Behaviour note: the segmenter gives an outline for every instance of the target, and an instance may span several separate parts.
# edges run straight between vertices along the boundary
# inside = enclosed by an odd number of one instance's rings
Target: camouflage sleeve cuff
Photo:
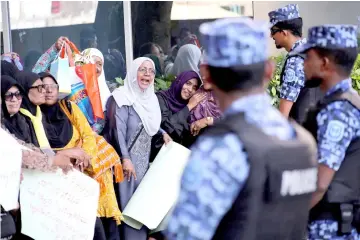
[[[284,83],[281,87],[280,90],[280,98],[283,99],[293,102],[297,102],[296,101],[300,93],[301,89],[300,87],[289,86],[289,85]]]

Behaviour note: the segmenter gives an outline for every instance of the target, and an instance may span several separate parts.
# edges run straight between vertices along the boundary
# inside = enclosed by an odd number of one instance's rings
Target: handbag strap
[[[64,50],[64,48],[66,47],[66,43],[64,40],[59,51],[54,60],[54,61],[58,59],[62,53],[64,51],[64,58],[66,54],[67,57],[66,49]]]
[[[80,52],[74,43],[69,40],[70,41],[66,40],[66,42],[72,51],[76,54],[82,54]]]
[[[135,138],[131,144],[128,150],[129,154],[132,149],[135,143],[139,137],[141,133],[144,128],[143,124],[140,130],[137,134]]]

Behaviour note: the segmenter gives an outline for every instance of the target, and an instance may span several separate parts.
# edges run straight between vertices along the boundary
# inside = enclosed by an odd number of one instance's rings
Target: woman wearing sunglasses
[[[31,136],[31,132],[25,118],[19,113],[20,107],[21,106],[24,93],[25,93],[23,89],[12,77],[8,76],[1,76],[1,84],[2,106],[2,110],[4,115],[3,124],[8,130],[18,138],[28,143],[32,143]]]
[[[21,86],[12,77],[3,75],[1,78],[1,96],[0,101],[2,109],[1,110],[1,131],[5,130],[5,133],[11,133],[16,138],[17,142],[31,150],[22,150],[22,168],[37,169],[43,171],[53,171],[57,169],[56,166],[62,168],[65,172],[71,169],[71,159],[64,154],[59,153],[54,156],[49,156],[43,153],[35,146],[27,143],[31,143],[31,130],[28,125],[24,116],[22,116],[19,112],[25,92]],[[11,239],[16,232],[16,226],[15,219],[19,219],[21,218],[16,209],[10,212],[5,211],[0,205],[1,211],[1,230],[0,239]],[[20,221],[18,221],[18,231],[20,235],[21,224]],[[31,239],[24,236],[18,237],[24,239]],[[10,161],[12,156],[4,156],[7,157]]]
[[[71,163],[69,158],[64,154],[60,154],[60,152],[53,157],[45,156],[38,148],[31,144],[31,132],[24,116],[22,116],[19,112],[25,92],[21,86],[12,77],[3,75],[1,78],[1,97],[0,101],[2,109],[1,110],[1,127],[7,132],[13,135],[20,144],[23,145],[32,150],[33,151],[23,150],[23,162],[22,167],[25,168],[36,169],[44,171],[56,170],[55,166],[62,168],[65,172],[72,168],[68,165]]]
[[[40,105],[45,104],[45,87],[39,75],[35,73],[24,71],[16,73],[16,79],[19,84],[23,88],[24,92],[20,109],[21,116],[25,117],[26,125],[28,126],[29,130],[26,132],[30,141],[26,142],[32,144],[46,152],[50,152],[52,154],[51,146],[45,132],[46,122],[43,118],[43,114],[41,110]],[[75,159],[78,164],[84,164],[85,169],[88,166],[90,158],[84,151],[78,152],[81,150],[73,149],[67,150],[61,150],[62,154],[66,154],[70,157]],[[75,152],[79,154],[75,154]]]
[[[34,145],[41,148],[46,148],[47,139],[42,137],[41,131],[41,127],[37,127],[38,125],[43,127],[42,124],[42,114],[39,105],[44,104],[45,102],[45,89],[43,88],[43,84],[40,78],[37,74],[30,72],[23,71],[19,72],[15,75],[16,80],[19,84],[23,90],[21,106],[19,110],[22,117],[25,121],[27,130],[23,134],[27,139],[19,138],[26,142]]]

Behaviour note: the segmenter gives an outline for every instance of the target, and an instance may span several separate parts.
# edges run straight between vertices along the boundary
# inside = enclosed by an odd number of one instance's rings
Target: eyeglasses
[[[29,88],[32,89],[37,89],[40,94],[44,88],[44,85],[39,85],[37,86],[33,86]]]
[[[44,87],[46,91],[51,90],[57,90],[59,88],[58,84],[43,84],[43,88]]]
[[[22,98],[22,93],[21,95],[20,91],[16,91],[18,92],[12,93],[13,92],[7,93],[5,95],[5,101],[10,101],[14,98],[12,97],[16,97],[17,100],[21,100]]]
[[[270,29],[271,33],[272,36],[279,32],[283,31],[282,30],[277,28],[272,28]]]
[[[151,69],[144,68],[140,68],[138,71],[141,73],[146,74],[144,73],[149,73],[151,75],[155,75],[155,70],[150,68]]]

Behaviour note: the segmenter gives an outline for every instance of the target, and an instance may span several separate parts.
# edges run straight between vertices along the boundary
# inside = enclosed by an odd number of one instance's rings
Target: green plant
[[[360,54],[359,54],[353,68],[351,75],[353,88],[359,92],[360,94]]]
[[[124,80],[120,77],[116,78],[115,77],[115,81],[119,86],[123,86],[124,84]]]
[[[174,81],[175,77],[176,76],[170,75],[168,76],[163,76],[159,78],[155,78],[155,91],[166,90],[170,87],[171,83]]]
[[[274,61],[276,65],[275,72],[272,79],[270,80],[267,91],[272,98],[272,104],[277,107],[279,103],[279,95],[280,77],[281,73],[284,63],[285,59],[285,55],[278,55],[280,56],[272,57],[270,59]]]

